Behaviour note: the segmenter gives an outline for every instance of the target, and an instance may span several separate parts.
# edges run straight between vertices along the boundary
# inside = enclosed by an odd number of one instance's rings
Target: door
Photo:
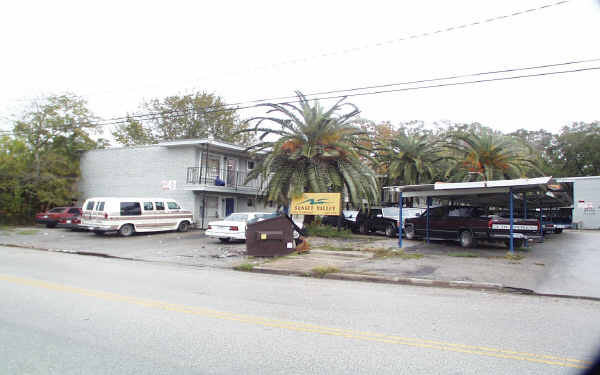
[[[225,201],[225,215],[226,217],[233,213],[234,211],[234,198],[226,198]]]
[[[235,159],[229,159],[225,162],[227,163],[227,178],[226,182],[228,187],[233,187],[233,188],[237,187],[237,160]]]

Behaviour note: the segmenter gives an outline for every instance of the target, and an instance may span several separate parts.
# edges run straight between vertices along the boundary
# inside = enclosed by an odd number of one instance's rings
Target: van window
[[[151,202],[144,202],[144,210],[146,211],[150,211],[154,209],[153,207],[153,203]]]
[[[126,216],[141,215],[141,207],[139,202],[120,202],[120,213],[122,216]]]
[[[104,211],[105,202],[98,202],[96,209],[96,211]]]
[[[93,210],[94,208],[94,206],[95,202],[93,201],[88,201],[88,202],[85,208],[87,210]]]
[[[167,202],[167,205],[170,210],[180,209],[179,205],[177,203],[173,202]]]
[[[156,210],[165,210],[164,203],[165,202],[155,202]]]

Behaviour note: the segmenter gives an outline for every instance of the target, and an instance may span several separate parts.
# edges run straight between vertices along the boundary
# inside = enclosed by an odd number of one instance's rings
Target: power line
[[[457,74],[434,78],[409,81],[377,85],[358,87],[347,89],[340,89],[310,93],[304,95],[312,101],[319,98],[309,98],[314,96],[336,94],[382,88],[415,84],[455,79],[459,79],[489,75],[515,72],[580,64],[600,61],[600,58],[577,60],[558,63],[523,67],[481,72],[466,74]],[[174,113],[182,113],[180,117],[185,115],[183,113],[194,110],[193,107],[188,109],[182,109],[159,112],[152,112],[134,115],[113,118],[102,121],[97,125],[102,126],[114,124],[126,123],[129,119],[150,120]],[[251,104],[281,100],[293,99],[298,98],[295,96],[282,96],[244,101],[221,106],[212,106],[204,107],[203,110],[218,109],[225,109],[222,107],[241,106],[245,106],[240,109],[248,108],[246,106]]]
[[[281,66],[304,63],[314,60],[343,55],[360,51],[372,48],[381,48],[396,43],[428,37],[436,36],[445,33],[465,29],[519,16],[566,4],[573,0],[561,0],[555,2],[546,4],[520,11],[516,11],[497,16],[479,20],[467,23],[450,26],[427,32],[412,34],[402,37],[366,44],[362,46],[330,51],[306,57],[301,57],[280,62],[256,67],[240,72],[228,72],[216,75],[221,75],[225,76],[235,74],[252,72],[274,68]],[[16,101],[26,101],[25,99],[15,100]]]

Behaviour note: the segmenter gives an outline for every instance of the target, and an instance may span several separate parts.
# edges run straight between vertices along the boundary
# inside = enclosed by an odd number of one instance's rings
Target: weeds
[[[24,229],[26,230],[21,230],[17,232],[16,233],[20,235],[30,235],[38,233],[39,231],[35,229]]]
[[[349,246],[343,247],[341,247],[330,245],[325,244],[318,247],[318,248],[322,250],[333,251],[352,251],[357,250],[352,247],[347,247]]]
[[[251,263],[244,263],[234,267],[235,270],[241,271],[245,271],[247,272],[252,271],[255,265]]]
[[[451,252],[446,255],[453,257],[463,257],[474,258],[479,257],[479,254],[478,254],[471,252]]]
[[[325,266],[321,267],[316,267],[311,270],[312,274],[312,276],[317,277],[323,278],[326,275],[330,273],[334,273],[339,272],[339,269],[335,267],[329,266]]]
[[[0,225],[0,231],[14,231],[16,228],[17,227],[5,225]]]
[[[525,258],[525,256],[520,254],[511,254],[509,251],[505,256],[504,258],[510,260],[516,261],[521,260]]]
[[[336,227],[311,224],[306,227],[307,233],[310,236],[330,238],[352,238],[353,236],[352,232],[347,229],[343,229],[338,231]]]
[[[369,251],[373,251],[373,258],[385,259],[388,258],[400,258],[405,260],[412,259],[420,259],[424,257],[424,255],[420,253],[407,253],[403,250],[391,249],[366,249]]]

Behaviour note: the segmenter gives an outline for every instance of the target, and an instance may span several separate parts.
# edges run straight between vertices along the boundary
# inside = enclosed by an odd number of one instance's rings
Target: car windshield
[[[224,221],[240,221],[245,222],[248,220],[248,216],[247,214],[237,213],[233,213],[225,218]]]

